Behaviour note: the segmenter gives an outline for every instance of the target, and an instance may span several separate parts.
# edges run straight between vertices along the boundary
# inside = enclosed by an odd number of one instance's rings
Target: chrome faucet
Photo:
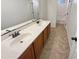
[[[18,36],[19,35],[20,35],[19,31],[21,30],[17,31],[10,35],[8,36],[12,36],[14,38]],[[5,31],[12,32],[11,30],[7,30]]]
[[[14,38],[18,36],[19,35],[20,35],[19,31],[15,32],[14,31],[14,34],[12,34],[13,39]]]

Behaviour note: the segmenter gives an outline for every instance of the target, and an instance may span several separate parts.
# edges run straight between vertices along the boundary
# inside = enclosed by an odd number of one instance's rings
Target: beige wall
[[[39,0],[39,17],[43,19],[47,20],[47,0]]]
[[[56,22],[57,10],[57,0],[38,0],[40,1],[40,5],[38,6],[40,6],[39,10],[40,18],[47,20],[50,20],[53,28],[54,27],[56,26]]]
[[[57,10],[57,0],[47,0],[48,7],[47,5],[48,11],[48,20],[50,20],[53,28],[54,27],[56,26],[56,22]]]

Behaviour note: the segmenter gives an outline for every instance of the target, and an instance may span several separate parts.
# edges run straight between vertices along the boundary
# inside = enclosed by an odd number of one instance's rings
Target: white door
[[[72,37],[76,37],[76,32],[77,24],[76,26],[77,22],[76,19],[77,21],[76,16],[77,16],[76,13],[77,13],[76,10],[77,6],[75,5],[77,4],[76,1],[77,0],[58,0],[57,13],[57,21],[60,23],[66,24],[67,23],[68,32],[69,36],[68,34],[69,38],[70,52],[69,59],[77,59],[77,51],[76,53],[77,49],[76,51],[77,47],[76,43],[77,44],[74,40],[71,40]],[[67,22],[66,23],[66,21],[67,21]]]
[[[77,37],[76,33],[77,29],[77,1],[75,0],[69,0],[68,4],[67,13],[68,13],[67,18],[68,21],[67,22],[71,24],[67,26],[70,26],[69,33],[70,31],[70,39],[73,37]],[[76,42],[73,40],[69,40],[70,46],[70,52],[69,59],[77,59],[77,42]]]

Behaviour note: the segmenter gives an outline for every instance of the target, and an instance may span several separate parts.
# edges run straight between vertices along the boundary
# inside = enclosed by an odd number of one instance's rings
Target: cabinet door
[[[43,33],[41,33],[37,38],[34,43],[34,47],[36,58],[37,59],[38,59],[38,58],[40,55],[42,51],[42,49],[44,45]]]
[[[45,43],[48,37],[48,30],[47,26],[44,30],[44,43]]]
[[[35,59],[34,52],[32,44],[31,46],[17,59]]]
[[[44,30],[44,44],[48,38],[48,37],[50,33],[50,23]]]
[[[50,24],[47,26],[48,30],[48,37],[49,35],[51,30],[50,26],[52,25]]]

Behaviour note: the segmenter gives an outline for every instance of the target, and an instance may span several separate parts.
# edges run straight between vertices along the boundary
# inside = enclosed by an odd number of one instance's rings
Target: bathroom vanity
[[[15,38],[10,37],[2,41],[4,42],[1,43],[1,47],[2,51],[1,50],[2,55],[2,59],[38,59],[39,58],[43,48],[44,48],[44,46],[49,36],[50,32],[50,24],[51,26],[50,21],[47,21],[41,20],[39,24],[35,23],[36,22],[32,23],[32,25],[27,28],[26,28],[21,31],[19,36]]]
[[[2,16],[1,21],[2,19],[1,24],[1,59],[37,59],[39,58],[42,51],[50,33],[50,21],[48,20],[43,20],[39,18],[42,18],[38,16],[40,16],[39,12],[40,13],[39,11],[41,6],[39,5],[41,5],[41,1],[35,0],[12,0],[9,2],[8,0],[6,1],[3,0],[2,3]]]
[[[41,53],[45,43],[49,36],[50,32],[50,22],[41,33],[40,35],[39,33],[39,35],[35,40],[23,53],[18,59],[38,59]]]

